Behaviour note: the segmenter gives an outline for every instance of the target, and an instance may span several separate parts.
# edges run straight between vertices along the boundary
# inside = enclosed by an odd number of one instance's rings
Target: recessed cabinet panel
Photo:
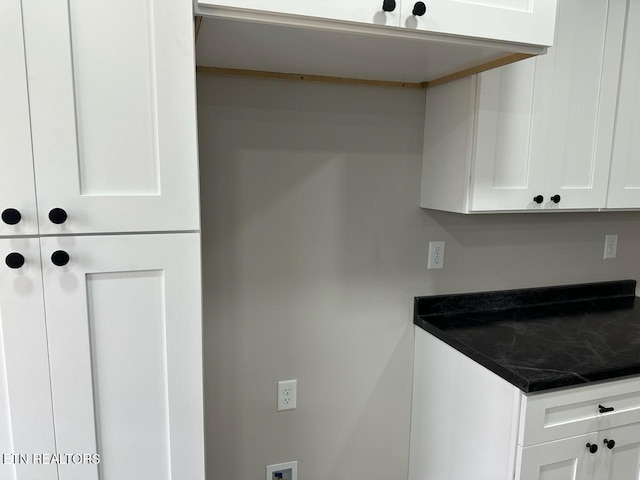
[[[500,40],[507,40],[520,43],[552,46],[554,38],[554,20],[556,13],[556,0],[519,0],[515,1],[495,0],[429,0],[421,2],[414,0],[403,0],[402,7],[401,26],[416,29],[448,34],[454,34]],[[419,2],[425,6],[424,13],[420,14]]]
[[[557,205],[550,203],[546,207],[571,209],[588,208],[602,208],[606,201],[609,167],[614,124],[625,9],[624,1],[604,2],[600,0],[562,0],[559,4],[556,44],[547,54],[536,59],[540,72],[545,74],[540,80],[540,95],[544,95],[549,117],[548,137],[538,142],[540,161],[547,160],[546,191],[549,197],[559,194],[562,199]]]
[[[0,239],[0,455],[5,455],[0,465],[0,480],[57,480],[56,465],[40,456],[41,462],[34,455],[56,453],[51,402],[45,319],[41,276],[39,243],[37,238]]]
[[[32,235],[38,233],[33,170],[29,109],[24,52],[21,6],[21,0],[1,0],[0,5],[0,167],[2,173],[0,177],[0,214],[9,209],[15,209],[20,215],[13,214],[6,224],[4,215],[0,225],[0,236],[11,235]]]
[[[611,168],[611,174],[607,204],[607,208],[638,208],[640,204],[640,163],[637,159],[640,155],[640,97],[640,50],[636,47],[640,42],[640,2],[629,2],[623,61],[621,75],[619,98]]]
[[[71,0],[67,1],[31,0],[24,5],[25,43],[30,97],[35,171],[41,234],[185,230],[197,230],[199,226],[192,9],[190,3],[179,0]],[[50,210],[57,207],[64,209],[68,216],[63,224],[52,223],[48,217]]]
[[[326,19],[348,21],[399,27],[400,11],[401,0],[397,0],[393,3],[389,1],[384,2],[390,6],[396,3],[392,11],[383,11],[383,5],[383,0],[327,0],[320,2],[316,0],[300,0],[296,1],[286,0],[274,0],[268,2],[264,0],[202,0],[197,3],[202,7],[228,7],[291,15],[300,15]]]
[[[42,238],[42,257],[50,357],[53,406],[58,449],[65,450],[101,454],[100,465],[60,466],[60,480],[204,479],[202,388],[201,353],[199,242],[197,234],[166,234],[158,235],[88,236]],[[68,254],[68,262],[62,262],[53,254],[61,250]]]
[[[599,445],[600,449],[598,462],[596,463],[594,475],[594,480],[638,480],[640,477],[640,424],[637,423],[600,432]]]

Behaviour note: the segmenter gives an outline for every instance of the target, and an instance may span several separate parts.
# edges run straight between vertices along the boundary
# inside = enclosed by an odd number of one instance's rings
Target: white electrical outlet
[[[444,269],[445,242],[444,241],[430,241],[429,244],[428,269]]]
[[[278,383],[277,411],[282,411],[295,409],[297,404],[297,381],[295,378],[294,380],[280,381]]]
[[[612,259],[616,258],[617,254],[618,235],[605,235],[604,259]]]
[[[266,480],[297,480],[297,460],[296,461],[284,463],[267,466],[266,475]]]

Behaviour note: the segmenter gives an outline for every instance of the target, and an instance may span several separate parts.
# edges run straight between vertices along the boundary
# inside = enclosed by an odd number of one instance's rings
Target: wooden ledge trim
[[[509,64],[535,56],[531,54],[516,53],[498,59],[429,81],[419,83],[362,79],[356,78],[314,75],[295,73],[287,73],[229,68],[199,66],[195,67],[197,73],[209,75],[220,75],[242,77],[299,81],[381,87],[420,89],[430,88],[450,82],[472,75]]]

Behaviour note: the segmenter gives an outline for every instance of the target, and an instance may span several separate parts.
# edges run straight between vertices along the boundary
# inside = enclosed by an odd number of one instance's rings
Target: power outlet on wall
[[[266,480],[297,480],[297,461],[292,461],[294,462],[290,462],[272,465],[267,466],[266,476]]]
[[[604,259],[612,259],[616,258],[617,254],[618,235],[605,235]]]
[[[444,269],[445,242],[444,241],[430,241],[429,244],[428,269]]]
[[[297,379],[292,379],[294,380],[280,381],[279,380],[278,384],[277,411],[282,411],[295,409],[297,405]]]

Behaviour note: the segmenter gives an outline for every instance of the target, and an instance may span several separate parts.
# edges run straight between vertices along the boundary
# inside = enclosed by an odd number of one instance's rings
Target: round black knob
[[[3,211],[1,215],[2,221],[6,224],[11,225],[15,225],[19,223],[22,217],[19,211],[13,208],[8,208]]]
[[[52,263],[57,266],[64,266],[69,263],[70,258],[68,253],[64,251],[60,250],[59,250],[52,253],[51,258]]]
[[[48,216],[51,222],[55,224],[63,224],[67,219],[67,214],[65,210],[61,208],[55,208],[51,209]]]
[[[561,199],[561,196],[559,194],[555,194],[549,199],[554,203],[559,203]]]
[[[594,444],[588,443],[587,442],[586,446],[589,450],[589,452],[593,454],[597,452],[598,448],[598,446]]]
[[[22,267],[25,262],[24,256],[19,253],[13,252],[6,255],[5,262],[7,266],[13,269],[17,269]]]
[[[395,10],[396,6],[396,1],[394,0],[383,0],[383,3],[382,10],[386,12],[392,12]]]
[[[606,448],[613,449],[615,446],[615,442],[614,440],[610,440],[604,439],[604,444],[608,447]]]
[[[533,200],[535,203],[539,204],[543,203],[544,199],[545,198],[541,195],[538,195],[534,197]]]
[[[413,9],[412,14],[416,16],[423,16],[426,12],[426,6],[424,2],[420,1],[416,2]]]

